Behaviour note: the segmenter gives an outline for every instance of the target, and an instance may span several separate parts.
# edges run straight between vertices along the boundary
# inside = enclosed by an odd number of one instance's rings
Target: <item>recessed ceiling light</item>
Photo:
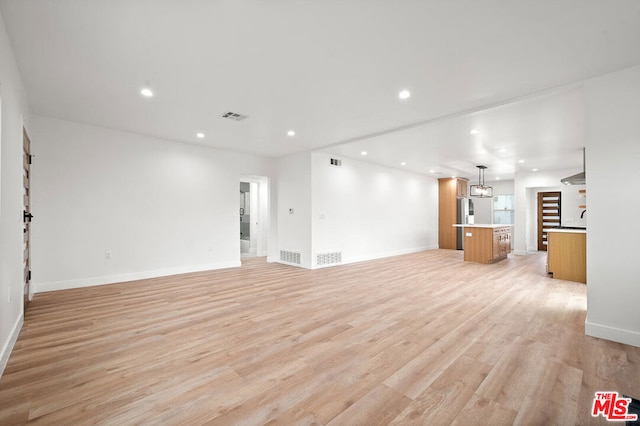
[[[533,167],[532,172],[537,172],[538,170],[538,168],[534,168]]]
[[[471,135],[476,135],[480,133],[480,130],[476,128],[477,129],[472,129],[470,132]]]
[[[407,90],[403,90],[399,92],[398,97],[401,99],[408,99],[411,95],[411,93]]]
[[[406,164],[408,163],[404,162],[399,163],[402,165],[400,166],[406,166]]]
[[[521,164],[524,163],[525,161],[526,160],[522,160],[522,159],[517,162]]]
[[[435,173],[435,170],[429,170],[429,173]]]
[[[499,149],[500,150],[498,151],[503,153],[507,151],[507,148],[503,147]]]
[[[201,139],[203,139],[205,136],[205,134],[201,132],[200,132],[196,134],[197,137]]]
[[[140,94],[145,97],[152,97],[154,96],[154,92],[149,88],[147,87],[140,89]]]
[[[497,177],[494,179],[499,180],[500,180],[500,177]]]
[[[366,151],[362,151],[361,154],[362,156],[366,156],[368,153]]]
[[[295,136],[295,134],[296,134],[294,130],[289,130],[287,133],[287,135],[291,137]]]

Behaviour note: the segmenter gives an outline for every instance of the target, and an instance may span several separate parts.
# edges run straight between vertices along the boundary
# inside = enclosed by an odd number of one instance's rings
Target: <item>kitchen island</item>
[[[468,224],[460,225],[458,224],[453,227],[462,227],[464,231],[464,260],[467,261],[487,264],[496,262],[505,259],[511,251],[511,229],[512,225],[496,224],[476,224],[472,225]]]
[[[586,229],[559,228],[559,229],[547,229],[547,272],[553,275],[554,278],[584,283],[586,284]]]

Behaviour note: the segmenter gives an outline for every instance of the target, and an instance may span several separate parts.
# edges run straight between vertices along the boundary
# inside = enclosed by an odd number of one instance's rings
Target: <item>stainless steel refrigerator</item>
[[[474,224],[474,211],[473,200],[465,198],[458,198],[457,201],[456,224]],[[456,245],[458,250],[464,250],[464,228],[458,226],[457,231],[457,243]]]

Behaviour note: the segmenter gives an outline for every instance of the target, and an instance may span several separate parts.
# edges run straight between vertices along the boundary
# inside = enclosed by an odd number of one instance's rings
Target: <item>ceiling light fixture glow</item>
[[[203,139],[205,136],[205,134],[201,132],[200,132],[196,134],[197,137],[201,139]]]
[[[533,167],[532,172],[536,172],[540,169],[537,168],[534,168]]]
[[[368,154],[367,151],[362,151],[361,154],[362,156],[366,156]]]
[[[521,160],[518,161],[518,163],[523,164],[525,161],[521,159]]]
[[[406,164],[408,163],[404,162],[399,163],[402,165],[400,166],[406,166]]]
[[[476,128],[477,129],[472,129],[470,132],[471,135],[476,135],[480,133],[480,130]]]
[[[140,90],[140,94],[145,97],[149,98],[154,96],[154,92],[149,88],[147,87],[145,87]]]
[[[296,134],[294,130],[289,130],[287,133],[288,136],[291,137],[295,136],[295,134]]]
[[[403,99],[408,99],[411,95],[411,93],[407,90],[403,90],[399,92],[398,96],[399,98],[405,100]]]

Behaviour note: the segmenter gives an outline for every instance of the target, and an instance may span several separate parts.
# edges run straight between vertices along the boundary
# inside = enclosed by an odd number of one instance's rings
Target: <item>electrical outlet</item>
[[[105,254],[105,260],[111,260],[112,258],[112,252],[110,251],[106,251]]]

